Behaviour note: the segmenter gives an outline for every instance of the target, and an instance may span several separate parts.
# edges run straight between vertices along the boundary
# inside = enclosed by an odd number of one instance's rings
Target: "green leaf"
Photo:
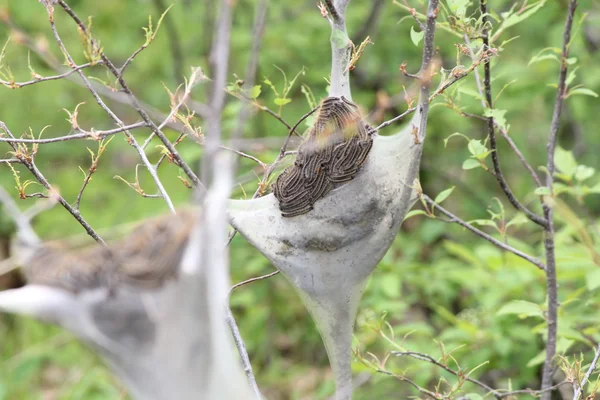
[[[568,76],[565,82],[566,86],[569,87],[575,78],[576,77],[576,73],[579,67],[575,67],[570,71]]]
[[[462,260],[475,265],[479,263],[479,259],[475,256],[472,250],[466,246],[458,243],[447,240],[443,242],[443,246],[446,251],[451,254]]]
[[[453,14],[460,18],[459,19],[464,17],[466,12],[467,7],[469,3],[469,0],[448,0],[447,2],[449,7]]]
[[[410,36],[412,41],[414,45],[418,47],[419,43],[423,38],[424,36],[424,32],[419,32],[415,31],[413,26],[411,26]]]
[[[468,142],[470,140],[467,136],[461,133],[457,132],[454,133],[450,135],[445,139],[444,140],[444,147],[446,147],[449,140],[450,139],[453,137],[457,136],[465,138]]]
[[[529,219],[523,214],[519,213],[513,218],[508,222],[506,223],[505,228],[506,229],[511,226],[514,225],[519,225],[530,222],[529,221]]]
[[[537,187],[534,192],[536,195],[545,196],[550,196],[551,194],[551,192],[549,188],[544,186],[542,187]]]
[[[595,173],[595,169],[591,167],[588,167],[583,165],[579,165],[575,173],[575,178],[578,182],[582,182],[592,177]]]
[[[482,219],[478,219],[474,220],[468,222],[471,224],[473,224],[481,226],[488,226],[492,227],[497,228],[497,227],[496,223],[492,220]]]
[[[600,269],[598,268],[597,268],[587,273],[585,277],[586,281],[587,290],[592,291],[600,287]]]
[[[513,300],[502,307],[497,313],[497,315],[512,315],[510,314],[518,315],[522,319],[529,317],[539,317],[543,319],[543,311],[541,307],[537,304],[528,301],[520,300]]]
[[[507,15],[505,20],[502,23],[499,29],[504,30],[511,26],[512,26],[521,22],[528,18],[534,14],[545,4],[546,0],[542,0],[537,3],[530,5],[528,10],[523,12],[503,14]]]
[[[439,204],[445,200],[451,194],[455,187],[454,186],[450,188],[443,191],[438,194],[434,200],[435,204]]]
[[[574,342],[575,341],[563,338],[559,338],[557,344],[556,351],[558,354],[562,354],[567,351]],[[544,350],[537,355],[533,358],[527,363],[527,367],[533,367],[541,364],[545,361],[546,351]]]
[[[256,85],[254,86],[253,86],[250,93],[250,96],[253,100],[254,99],[258,98],[261,93],[262,89],[261,90],[261,85]]]
[[[276,98],[274,101],[275,104],[279,106],[283,106],[290,103],[291,101],[291,99],[285,98]]]
[[[532,58],[529,62],[528,65],[529,66],[535,63],[545,60],[552,59],[558,62],[559,60],[558,56],[554,54],[546,54],[542,55],[537,55],[533,57]]]
[[[570,90],[567,97],[573,95],[585,95],[597,98],[599,96],[597,93],[590,89],[584,88],[577,88]]]
[[[463,170],[468,170],[480,167],[482,166],[480,162],[475,159],[471,158],[469,158],[463,162],[462,167]]]
[[[398,298],[401,293],[401,283],[399,275],[395,273],[387,273],[381,281],[381,287],[382,291],[387,297],[392,298]]]
[[[487,108],[484,113],[484,116],[494,118],[495,121],[503,130],[508,131],[508,127],[506,124],[506,119],[504,115],[506,114],[507,110],[495,109],[491,109]]]
[[[427,213],[425,211],[421,210],[412,210],[405,216],[404,221],[414,216],[421,215],[427,215]]]
[[[468,146],[468,150],[470,151],[472,155],[477,156],[487,152],[487,147],[480,141],[482,140],[470,140]]]
[[[565,150],[561,147],[557,147],[555,154],[555,162],[556,166],[561,172],[565,174],[571,179],[575,173],[577,169],[577,164],[572,152]]]

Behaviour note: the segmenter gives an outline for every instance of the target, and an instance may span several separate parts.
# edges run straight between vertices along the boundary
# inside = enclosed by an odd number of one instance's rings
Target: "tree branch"
[[[523,212],[530,220],[543,227],[546,227],[548,222],[546,218],[541,217],[530,210],[517,199],[508,185],[504,177],[500,166],[495,131],[494,118],[490,116],[487,120],[488,122],[488,133],[494,174],[502,190],[511,204],[517,209]],[[486,105],[490,110],[493,109],[493,103],[491,89],[491,81],[490,60],[484,61],[484,86]],[[480,9],[482,16],[482,23],[484,27],[482,38],[483,40],[484,49],[490,49],[489,34],[488,29],[485,27],[487,23],[487,0],[480,0]]]
[[[154,181],[163,198],[172,212],[175,213],[175,208],[170,198],[151,163],[149,161],[143,149],[142,150],[135,138],[128,130],[124,130],[130,144],[135,148]],[[122,129],[125,125],[118,117],[102,100],[84,73],[79,69],[77,73],[83,81],[85,85],[102,109],[116,122]],[[73,59],[61,39],[56,28],[54,21],[54,8],[50,5],[46,5],[47,10],[51,27],[55,40],[66,58],[69,65],[75,65]],[[82,31],[89,35],[86,27],[79,20]],[[58,2],[65,8],[70,10],[64,2],[61,0]],[[108,59],[104,58],[104,63],[108,64]],[[152,122],[145,119],[146,123]]]
[[[600,346],[599,344],[596,350],[595,349],[595,354],[593,359],[590,365],[581,382],[577,384],[577,386],[574,392],[573,400],[579,400],[584,393],[584,389],[591,375],[596,368],[598,361],[600,357]]]
[[[458,224],[493,244],[503,250],[514,254],[528,261],[542,270],[546,270],[546,266],[539,260],[494,238],[463,220],[458,217],[434,202],[429,196],[423,194],[422,196],[426,203],[432,206],[446,216],[450,218],[449,222],[453,222]]]
[[[197,176],[185,162],[172,144],[159,128],[155,124],[149,116],[147,112],[143,109],[132,91],[122,76],[120,71],[104,53],[100,52],[101,59],[109,70],[117,79],[124,92],[128,95],[132,106],[147,124],[150,129],[156,134],[167,149],[171,152],[176,163],[192,181],[196,185],[202,189],[200,190],[205,190]],[[91,32],[88,32],[87,28],[70,7],[62,0],[56,1],[75,22],[83,33],[89,36]],[[150,163],[147,167],[151,174],[157,175]],[[142,150],[140,156],[142,160],[147,159]],[[167,194],[160,190],[161,184],[159,188],[163,197]],[[90,40],[94,43],[97,42],[90,36]],[[96,101],[101,101],[99,97]]]
[[[545,229],[544,247],[546,256],[546,274],[548,303],[547,310],[547,331],[546,356],[542,376],[542,390],[552,386],[552,377],[554,369],[554,358],[556,353],[558,316],[558,287],[556,273],[556,266],[553,212],[552,207],[544,199],[543,206],[544,216],[547,222]],[[547,145],[547,169],[546,184],[551,193],[553,193],[553,176],[555,169],[554,157],[557,141],[560,117],[566,92],[566,88],[568,48],[571,38],[571,33],[575,11],[578,4],[577,0],[571,0],[569,6],[564,29],[560,72],[559,72],[557,92]],[[550,393],[544,393],[541,400],[550,400]]]

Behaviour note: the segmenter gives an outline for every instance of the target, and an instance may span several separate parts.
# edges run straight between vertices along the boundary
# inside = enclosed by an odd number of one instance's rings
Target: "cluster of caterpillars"
[[[29,283],[57,287],[76,293],[85,290],[100,288],[116,289],[123,284],[139,289],[152,289],[160,287],[168,280],[176,277],[178,268],[186,248],[191,231],[197,220],[199,212],[189,209],[182,209],[175,215],[162,216],[145,222],[135,229],[129,236],[106,247],[95,245],[80,249],[71,249],[67,244],[43,244],[36,252],[30,263],[24,266],[25,275]]]
[[[309,132],[307,140],[299,147],[298,154],[294,164],[284,170],[272,186],[273,192],[278,201],[282,216],[287,217],[292,217],[304,214],[312,210],[316,201],[322,198],[337,185],[353,179],[365,162],[373,143],[373,137],[376,131],[362,120],[357,106],[352,102],[343,97],[328,97],[322,101],[315,123]]]

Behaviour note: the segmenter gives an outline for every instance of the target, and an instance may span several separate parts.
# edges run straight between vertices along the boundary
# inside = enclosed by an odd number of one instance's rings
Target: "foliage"
[[[392,350],[424,352],[503,390],[538,386],[545,338],[545,280],[541,271],[515,255],[503,252],[458,226],[444,222],[431,208],[425,212],[429,219],[412,213],[368,284],[357,323],[355,372],[369,372],[370,379],[356,391],[355,399],[398,398],[419,395],[408,385],[372,371],[372,364],[358,362],[372,353],[380,363]],[[421,178],[424,193],[439,193],[435,201],[498,239],[532,255],[542,257],[542,238],[537,229],[505,201],[494,179],[489,176],[491,154],[484,122],[465,114],[493,116],[535,167],[545,164],[545,147],[553,104],[566,2],[522,2],[490,1],[493,38],[498,54],[492,60],[496,109],[484,108],[472,75],[453,85],[433,102]],[[600,340],[597,318],[600,307],[600,234],[598,227],[600,181],[597,170],[600,75],[600,55],[586,34],[600,10],[591,0],[581,1],[578,25],[571,46],[569,85],[561,133],[554,193],[533,189],[532,181],[506,143],[499,139],[504,173],[514,191],[529,204],[544,195],[552,201],[558,222],[556,240],[560,302],[559,350],[569,367],[582,352],[591,361],[591,346]],[[233,25],[230,97],[224,110],[224,132],[234,132],[243,94],[259,105],[270,107],[292,124],[326,95],[330,53],[327,23],[321,19],[313,1],[271,2],[256,84],[245,94],[235,80],[244,75],[250,46],[254,0],[238,0]],[[281,276],[236,289],[231,302],[262,390],[269,399],[327,398],[333,391],[324,348],[304,307]],[[82,15],[92,15],[94,34],[110,57],[123,63],[137,47],[150,44],[134,61],[124,74],[138,97],[154,107],[167,111],[172,104],[161,83],[174,92],[184,77],[174,78],[171,42],[164,30],[167,17],[175,20],[186,64],[209,70],[210,35],[215,14],[209,2],[177,1],[165,16],[149,2],[112,0],[89,2],[72,0],[68,3]],[[121,387],[88,349],[57,329],[21,317],[0,317],[0,399],[72,398],[93,399],[125,398]],[[417,85],[397,70],[407,60],[409,70],[417,70],[422,34],[420,28],[400,3],[385,2],[381,17],[368,33],[374,45],[366,47],[352,74],[355,101],[371,113],[375,125],[403,112],[407,98],[416,97]],[[101,233],[168,210],[162,200],[142,197],[139,193],[154,193],[153,183],[145,169],[137,169],[138,158],[123,136],[118,136],[91,155],[98,165],[81,204],[81,213]],[[62,80],[12,90],[0,87],[0,118],[16,132],[39,133],[49,123],[43,137],[65,135],[72,129],[73,117],[66,124],[60,109],[80,111],[76,120],[81,126],[107,130],[113,127],[98,107],[76,107],[83,99],[92,102],[84,88]],[[0,79],[17,81],[56,74],[43,59],[63,60],[60,51],[51,40],[45,12],[39,3],[0,1],[0,39],[11,36],[0,57]],[[450,76],[469,65],[468,48],[460,46],[463,29],[472,39],[472,50],[482,45],[476,34],[483,28],[474,3],[465,0],[443,2],[441,25],[436,40],[444,73]],[[42,145],[38,150],[38,164],[64,197],[75,200],[90,160],[89,145],[80,141]],[[425,387],[455,394],[484,393],[468,382],[456,387],[457,377],[421,360],[391,356],[384,367]],[[251,120],[243,127],[244,138],[256,140],[248,152],[264,161],[274,160],[287,131],[276,119],[254,106]],[[240,237],[235,238],[231,250],[232,280],[236,282],[272,271],[271,265]],[[35,228],[46,239],[74,236],[85,242],[80,226],[62,208],[56,207],[37,218]],[[56,23],[70,49],[81,49],[78,62],[97,61],[97,48],[77,33],[69,19],[57,12]],[[175,204],[185,204],[191,195],[175,165],[165,164],[158,172]],[[235,197],[254,192],[263,169],[244,157],[240,161],[240,187]],[[0,163],[0,185],[13,189],[17,175],[24,195],[33,193],[29,171],[16,165],[16,173]],[[361,30],[372,3],[355,1],[347,12],[350,35]],[[189,140],[177,147],[191,165],[201,158],[202,150]],[[132,109],[118,105],[119,116],[129,124],[138,121]],[[115,84],[98,65],[88,71],[99,81]],[[200,83],[192,92],[193,99],[203,101],[210,86]],[[163,154],[154,139],[154,162]],[[424,8],[423,2],[410,2],[419,14]],[[147,15],[159,22],[153,29]],[[179,133],[167,130],[173,142]],[[7,223],[2,215],[0,233]],[[202,120],[191,116],[195,127]],[[142,140],[149,134],[134,133]],[[24,208],[35,200],[25,199]]]

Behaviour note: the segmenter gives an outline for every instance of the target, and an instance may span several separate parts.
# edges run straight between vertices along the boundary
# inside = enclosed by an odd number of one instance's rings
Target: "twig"
[[[524,389],[505,392],[501,394],[501,398],[505,398],[510,397],[515,395],[524,394],[530,395],[536,397],[545,393],[549,393],[549,394],[561,386],[568,383],[567,379],[561,382],[546,389],[542,390]]]
[[[154,0],[154,3],[159,12],[164,15],[164,22],[170,44],[169,49],[170,47],[173,63],[173,71],[175,82],[179,83],[185,76],[183,67],[184,63],[184,58],[180,39],[177,30],[177,26],[169,14],[164,14],[167,10],[167,6],[165,5],[163,0]]]
[[[144,151],[140,147],[135,138],[128,130],[124,130],[129,142],[137,151],[144,164],[148,170],[163,198],[172,212],[175,213],[175,208],[170,198],[151,163],[149,161]],[[122,129],[125,125],[118,117],[102,100],[91,84],[89,80],[80,69],[77,73],[83,81],[85,85],[102,109],[116,122]],[[66,58],[69,65],[75,65],[71,56],[59,35],[54,22],[53,9],[51,6],[47,6],[50,24],[55,40]],[[82,32],[89,34],[86,27],[79,20]],[[62,0],[58,0],[62,7],[70,10]],[[104,63],[108,64],[107,59],[104,57]],[[150,123],[146,119],[145,123]]]
[[[202,184],[196,175],[184,161],[172,144],[159,128],[155,124],[141,105],[131,90],[119,71],[112,62],[106,56],[102,51],[99,55],[109,70],[117,79],[123,90],[128,96],[132,106],[147,124],[150,129],[157,135],[167,149],[171,152],[176,163],[192,181],[194,184],[203,189]],[[84,34],[90,35],[87,28],[70,7],[62,0],[56,1],[75,22]],[[156,173],[149,161],[147,167],[152,176],[156,176],[155,182],[158,178]],[[147,159],[143,151],[139,151],[141,157],[145,164]],[[159,189],[164,198],[166,193],[160,184]],[[91,43],[96,43],[95,39],[90,37]],[[98,96],[97,100],[101,101]],[[157,181],[157,187],[159,184]]]
[[[53,188],[45,177],[36,166],[33,158],[33,154],[29,157],[20,155],[18,152],[15,156],[34,176],[57,200],[80,224],[92,238],[102,245],[107,245],[104,241],[87,222],[81,215],[79,211],[75,209]],[[0,129],[4,130],[9,137],[14,138],[14,136],[4,122],[0,121]]]
[[[446,222],[453,222],[458,224],[493,244],[501,249],[512,253],[528,261],[542,270],[546,270],[546,266],[539,260],[494,238],[463,220],[458,217],[434,202],[428,195],[422,195],[423,199],[430,205],[435,205],[435,209],[451,219]]]
[[[437,366],[452,374],[456,376],[472,383],[482,388],[491,394],[499,400],[502,396],[496,390],[482,382],[475,379],[469,377],[465,375],[463,371],[456,371],[444,364],[436,360],[432,357],[427,354],[409,351],[401,352],[396,351],[392,351],[391,354],[397,356],[408,356],[414,358],[418,360],[425,361]]]
[[[257,399],[262,400],[261,394],[255,379],[252,367],[246,348],[246,346],[234,318],[231,310],[229,306],[225,307],[226,321],[232,333],[236,347],[240,355],[244,372],[247,378],[249,384]]]
[[[80,133],[45,139],[34,139],[4,138],[0,137],[0,142],[35,144],[44,144],[60,142],[79,139],[92,139],[96,140],[105,138],[108,136],[134,129],[146,127],[146,122],[139,122],[134,124],[124,126],[110,130],[96,131],[82,131]]]
[[[542,390],[552,386],[552,378],[554,367],[554,359],[556,352],[558,316],[558,287],[556,273],[556,267],[553,212],[552,208],[544,199],[543,206],[544,216],[547,222],[545,231],[544,246],[546,257],[546,274],[548,303],[547,310],[547,331],[546,354],[542,377]],[[560,118],[566,90],[568,47],[570,42],[572,26],[575,12],[578,4],[577,0],[570,0],[569,7],[564,29],[561,59],[561,66],[558,79],[558,86],[547,146],[547,169],[546,184],[551,193],[553,193],[553,176],[555,169],[554,157],[557,141]],[[550,400],[550,394],[543,394],[542,400]]]
[[[64,73],[58,75],[47,77],[43,77],[39,76],[32,80],[23,82],[12,82],[0,80],[0,84],[1,84],[10,88],[19,88],[43,82],[55,80],[59,80],[65,78],[78,71],[86,68],[98,65],[102,65],[102,62],[98,62],[96,63],[87,63],[80,65],[76,65],[71,69]]]
[[[474,64],[466,70],[462,72],[458,73],[450,79],[446,81],[441,83],[438,87],[429,97],[430,104],[434,99],[440,95],[447,89],[462,79],[469,75],[472,71],[476,71],[476,64]],[[408,109],[401,114],[391,119],[380,124],[376,129],[378,131],[402,119],[416,111],[418,107],[415,106]],[[409,74],[420,79],[421,78],[419,75],[415,75]]]
[[[536,214],[530,210],[517,199],[508,185],[503,175],[500,165],[496,140],[494,119],[490,116],[488,119],[488,134],[492,160],[494,170],[494,174],[502,190],[512,205],[517,209],[523,212],[530,220],[543,227],[546,227],[548,223],[547,219]],[[486,105],[489,109],[493,109],[493,103],[491,89],[491,83],[490,60],[484,61],[484,86]],[[486,0],[480,0],[480,9],[482,16],[482,23],[484,27],[482,35],[484,50],[490,48],[489,41],[489,33],[486,27],[487,21],[487,5]]]
[[[573,400],[579,400],[588,381],[591,375],[596,368],[598,361],[600,357],[600,346],[599,344],[596,350],[595,349],[595,354],[593,359],[590,365],[581,382],[578,384],[576,389],[574,393]]]
[[[286,150],[291,138],[293,133],[298,126],[307,118],[320,108],[318,106],[313,109],[304,115],[298,120],[294,126],[289,129],[288,135],[281,148],[278,156],[276,159],[269,167],[266,171],[260,184],[257,190],[253,196],[255,198],[262,196],[262,191],[276,167],[286,155]]]
[[[412,380],[408,378],[380,368],[376,370],[377,373],[381,373],[386,375],[391,376],[401,381],[407,382],[408,383],[412,386],[419,392],[426,395],[431,398],[435,400],[439,399],[439,397],[434,393],[426,389],[421,387],[413,381]]]
[[[534,181],[537,187],[541,187],[542,185],[540,180],[532,166],[529,163],[505,130],[494,121],[495,125],[507,142],[511,148],[515,153]],[[481,103],[483,108],[486,109],[486,102],[484,99],[484,94],[480,76],[477,69],[474,69],[474,76],[478,92],[481,98]],[[471,59],[474,60],[475,58],[471,44],[468,35],[464,34],[464,40],[468,50]],[[483,120],[488,121],[488,119],[482,117]]]
[[[266,275],[261,276],[248,279],[244,281],[238,283],[232,286],[230,290],[230,295],[236,289],[247,284],[258,281],[267,279],[280,273],[279,269],[275,271]]]

